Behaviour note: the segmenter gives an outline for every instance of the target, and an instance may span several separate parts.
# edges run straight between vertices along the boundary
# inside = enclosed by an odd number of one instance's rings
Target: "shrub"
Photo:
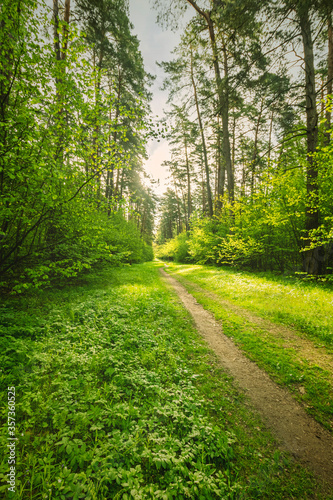
[[[188,234],[185,232],[178,235],[173,239],[168,241],[162,245],[157,248],[156,256],[163,260],[174,260],[178,262],[187,262],[191,261],[189,253],[189,239]]]
[[[200,264],[213,263],[217,263],[219,256],[219,251],[218,246],[225,236],[226,230],[225,226],[219,223],[218,221],[205,218],[199,218],[192,221],[191,237],[188,243],[189,245],[189,253],[193,262]]]

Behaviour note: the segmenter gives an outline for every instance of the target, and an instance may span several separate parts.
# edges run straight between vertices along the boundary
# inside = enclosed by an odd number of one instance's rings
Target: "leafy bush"
[[[212,263],[217,263],[219,255],[218,246],[225,236],[226,230],[224,226],[213,220],[205,218],[192,219],[192,224],[189,243],[189,251],[192,261],[199,264]]]
[[[154,254],[152,246],[148,244],[145,242],[143,242],[142,259],[143,262],[148,262],[153,260],[154,258]]]
[[[157,246],[156,255],[157,257],[163,260],[174,260],[178,262],[188,262],[192,260],[189,254],[189,243],[188,234],[185,232],[178,235],[173,239],[168,241],[164,244],[158,247]]]
[[[44,287],[53,283],[58,283],[72,277],[76,277],[92,267],[105,262],[115,266],[125,263],[136,263],[149,261],[154,258],[152,247],[143,240],[134,222],[126,220],[120,211],[109,216],[105,213],[86,210],[76,218],[75,213],[65,214],[58,221],[56,228],[51,228],[47,241],[52,242],[51,251],[47,249],[32,256],[22,269],[17,268],[11,277],[7,276],[11,289],[14,293],[21,293],[27,289]],[[59,241],[58,246],[53,243]]]
[[[218,255],[216,262],[220,264],[225,264],[244,267],[249,266],[253,268],[257,267],[256,264],[263,254],[264,250],[260,242],[250,237],[244,240],[239,236],[229,235],[225,238],[215,247],[218,251]]]

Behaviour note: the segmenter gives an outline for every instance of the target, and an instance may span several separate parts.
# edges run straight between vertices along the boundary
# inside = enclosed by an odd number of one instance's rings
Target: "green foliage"
[[[148,262],[153,260],[154,258],[154,254],[152,246],[144,242],[143,245],[142,253],[142,257],[141,261],[144,262]]]
[[[21,2],[5,0],[0,13],[0,42],[2,49],[0,57],[0,270],[3,277],[2,285],[19,292],[32,286],[40,287],[58,279],[75,276],[91,266],[104,260],[111,264],[123,262],[138,262],[152,258],[152,252],[144,241],[151,243],[153,227],[154,200],[140,180],[141,158],[144,153],[145,136],[145,120],[148,96],[145,87],[147,82],[136,38],[130,34],[130,27],[124,4],[118,5],[117,15],[108,26],[109,36],[113,29],[117,34],[117,51],[108,45],[106,52],[108,59],[98,69],[90,55],[94,44],[91,32],[86,36],[76,22],[67,23],[50,12],[47,4],[31,1]],[[131,98],[116,91],[118,72],[114,72],[114,60],[128,71],[122,76],[132,90]],[[139,199],[138,190],[145,200],[144,215],[137,224],[128,221],[132,212],[132,198]],[[137,62],[137,79],[132,71]],[[58,41],[61,47],[59,55],[56,48]],[[123,35],[119,35],[121,26],[125,29]],[[97,2],[95,6],[98,11],[102,4]]]
[[[218,257],[218,246],[225,235],[226,231],[225,227],[219,224],[215,221],[207,218],[197,218],[192,220],[189,244],[189,251],[192,261],[201,264],[217,262]]]
[[[176,194],[172,189],[168,188],[165,194],[160,198],[159,209],[161,216],[161,218],[156,238],[156,242],[160,245],[171,239],[176,235],[181,233],[186,226],[181,221],[182,215],[184,212],[184,205]],[[167,166],[165,162],[164,166]]]
[[[74,213],[70,213],[70,219],[64,227],[58,226],[58,231],[68,229],[66,237],[55,249],[52,245],[50,252],[45,251],[30,261],[30,265],[23,268],[19,276],[14,273],[10,283],[11,293],[21,293],[30,288],[37,288],[44,287],[57,283],[63,283],[68,279],[78,276],[95,266],[104,263],[115,266],[125,263],[135,263],[149,261],[154,259],[152,247],[142,239],[135,223],[125,219],[121,212],[112,213],[109,217],[105,212],[92,210],[89,213],[86,209],[84,214],[78,214],[76,218]],[[1,285],[6,286],[5,281]]]
[[[329,430],[333,431],[333,408],[331,372],[325,369],[324,361],[320,367],[310,355],[319,348],[318,357],[331,355],[333,343],[333,326],[331,320],[333,312],[332,287],[316,283],[307,283],[295,278],[284,278],[267,273],[255,273],[238,272],[229,268],[217,268],[201,266],[178,266],[174,264],[170,268],[203,306],[213,312],[217,320],[222,321],[224,333],[229,336],[260,366],[273,375],[276,380],[290,389],[294,395],[306,405],[307,411]],[[296,337],[292,341],[284,330],[279,331],[279,323],[293,328],[290,334]],[[297,344],[299,335],[302,340],[306,336],[306,350],[298,352]],[[261,323],[259,317],[273,321],[273,331],[269,331],[267,324]],[[242,310],[249,310],[252,314],[242,316]],[[259,316],[257,323],[253,313]]]
[[[101,271],[87,276],[87,285],[76,288],[31,293],[24,298],[12,298],[1,309],[1,403],[5,403],[7,385],[16,386],[16,420],[19,443],[17,447],[17,498],[28,498],[60,500],[72,498],[96,499],[113,498],[185,498],[204,499],[253,498],[254,493],[261,498],[290,498],[289,491],[294,491],[293,497],[303,499],[312,494],[313,483],[309,477],[303,477],[287,460],[276,453],[265,433],[257,430],[259,424],[246,407],[242,410],[242,396],[230,384],[230,380],[219,368],[190,325],[188,316],[158,278],[158,270],[152,266],[142,265]],[[0,476],[4,480],[7,469],[6,453],[2,453]],[[1,447],[7,444],[7,427],[3,424],[0,439]],[[6,406],[1,404],[1,418],[6,419]],[[0,490],[7,499],[5,483]]]
[[[256,270],[302,271],[330,281],[333,267],[332,210],[332,189],[333,141],[331,125],[332,102],[330,20],[324,30],[319,27],[324,7],[306,2],[302,7],[284,2],[278,6],[273,2],[262,2],[260,7],[253,2],[213,2],[197,6],[192,2],[169,2],[169,9],[156,0],[155,4],[160,13],[160,20],[176,21],[186,4],[195,14],[183,30],[181,40],[174,52],[174,60],[160,64],[166,72],[163,88],[169,92],[170,109],[165,115],[171,129],[168,135],[172,160],[163,164],[169,169],[171,186],[162,198],[158,244],[163,244],[181,232],[183,227],[190,231],[189,253],[193,262],[223,264]],[[306,72],[300,61],[296,64],[304,77],[301,83],[294,66],[292,71],[286,54],[293,49],[293,28],[304,34],[300,40],[307,62]],[[168,243],[164,252],[169,259],[175,254],[176,243]],[[321,105],[316,100],[320,92],[316,89],[315,75],[321,75]],[[290,25],[281,29],[286,8],[290,9]],[[211,193],[215,193],[214,214],[210,203]],[[219,224],[202,220],[208,216]],[[304,107],[304,97],[309,104]],[[272,30],[265,29],[272,24]]]
[[[254,264],[263,254],[264,250],[258,241],[250,237],[246,238],[242,237],[236,237],[235,235],[231,235],[222,240],[218,246],[219,250],[219,255],[217,261],[220,264],[229,264],[236,267],[239,266],[243,267],[248,266],[255,267]]]
[[[210,263],[219,265],[223,264],[248,269],[258,270],[299,271],[302,265],[301,242],[304,231],[305,187],[303,172],[299,167],[285,171],[277,164],[273,164],[262,177],[261,186],[250,201],[246,196],[231,204],[225,197],[219,216],[212,219],[206,217],[195,215],[191,217],[191,226],[188,239],[189,259],[186,255],[184,260],[177,259],[181,262],[192,262],[200,264]],[[325,254],[325,265],[329,267],[330,223],[330,208],[326,205],[327,216],[324,223],[317,232],[317,245],[327,245],[327,250]],[[173,258],[177,247],[176,240],[170,240],[162,248],[168,249],[166,254],[157,249],[157,254],[162,258]]]
[[[178,262],[187,262],[191,260],[189,253],[188,233],[184,232],[175,237],[175,238],[168,241],[162,245],[157,247],[156,252],[157,257],[163,260],[174,260]]]

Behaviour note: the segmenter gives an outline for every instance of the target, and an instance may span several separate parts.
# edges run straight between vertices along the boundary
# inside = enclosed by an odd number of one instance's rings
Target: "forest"
[[[156,1],[155,6],[160,24],[174,27],[187,7],[195,14],[187,24],[171,61],[160,63],[166,75],[163,87],[169,94],[169,108],[157,124],[152,121],[149,105],[152,76],[145,71],[137,37],[132,34],[126,2],[81,1],[43,6],[32,1],[4,2],[1,12],[1,78],[0,83],[1,141],[0,266],[3,286],[15,291],[47,285],[55,280],[77,275],[99,262],[138,262],[153,259],[152,242],[155,237],[158,257],[188,262],[235,265],[252,269],[302,273],[315,276],[330,275],[332,270],[332,173],[331,104],[333,73],[332,15],[330,2],[261,2],[260,9],[256,2],[203,2],[201,7],[195,2]],[[143,169],[148,139],[160,136],[164,130],[171,149],[171,158],[163,163],[169,174],[169,187],[159,201]],[[157,207],[159,212],[156,235],[153,226]]]
[[[157,62],[164,77],[161,90],[168,96],[163,116],[152,116],[153,88],[158,76],[147,71],[129,0],[1,0],[0,5],[0,443],[0,497],[16,500],[254,500],[332,500],[333,468],[333,140],[332,133],[333,37],[331,0],[148,0],[159,27],[175,31],[178,42],[169,60]],[[171,154],[161,165],[169,177],[165,193],[158,194],[157,180],[145,170],[152,142],[167,141]],[[137,0],[146,12],[148,1]]]
[[[167,74],[163,87],[168,91],[170,107],[165,117],[171,149],[171,160],[164,162],[170,173],[170,186],[161,201],[161,217],[157,237],[159,257],[184,262],[223,264],[257,270],[304,273],[315,276],[332,274],[332,171],[333,165],[331,131],[333,65],[332,2],[277,1],[250,2],[168,2],[158,1],[161,23],[173,25],[186,7],[197,13],[183,30],[181,41],[174,52],[173,60],[161,64]]]
[[[0,135],[0,235],[1,239],[0,258],[1,286],[19,292],[28,288],[49,285],[53,281],[74,276],[104,260],[113,265],[123,262],[141,262],[152,258],[152,233],[155,199],[144,181],[142,169],[147,138],[155,133],[149,115],[149,87],[152,76],[145,72],[138,39],[132,34],[125,2],[75,1],[75,12],[71,11],[70,0],[61,4],[55,0],[52,6],[35,1],[3,1],[1,9]]]

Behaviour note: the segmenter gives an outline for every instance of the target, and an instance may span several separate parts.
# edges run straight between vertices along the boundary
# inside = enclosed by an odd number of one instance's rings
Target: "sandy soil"
[[[260,413],[267,426],[276,437],[282,449],[289,451],[301,464],[311,469],[318,479],[324,481],[328,487],[333,484],[333,437],[313,419],[303,409],[292,397],[288,391],[281,388],[271,380],[267,373],[260,369],[241,352],[230,339],[223,334],[223,329],[210,312],[206,311],[186,289],[175,279],[161,269],[161,273],[164,278],[172,287],[178,295],[185,308],[189,311],[193,318],[197,329],[217,355],[221,363],[234,378],[249,397],[253,405]],[[286,339],[302,344],[306,339],[301,339],[295,334],[286,333]],[[264,328],[266,320],[262,320],[260,327]],[[305,343],[302,348],[305,355]],[[222,299],[217,298],[221,304]],[[272,324],[266,326],[273,328]],[[275,324],[275,328],[281,328]]]

